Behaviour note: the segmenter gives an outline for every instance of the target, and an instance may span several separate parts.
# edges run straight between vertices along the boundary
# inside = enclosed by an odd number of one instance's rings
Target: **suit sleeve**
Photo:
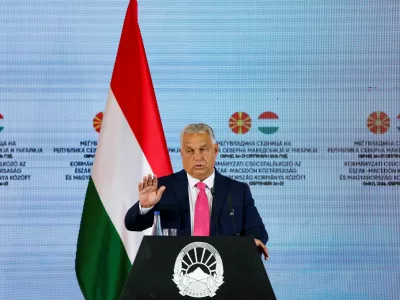
[[[243,215],[244,221],[244,234],[247,236],[252,236],[266,244],[268,240],[268,235],[260,215],[255,205],[249,186],[245,183],[244,208]]]
[[[154,208],[150,210],[150,211],[143,215],[140,214],[139,201],[133,205],[128,211],[126,214],[125,219],[125,226],[128,230],[133,231],[142,231],[152,226],[153,222],[154,210]]]

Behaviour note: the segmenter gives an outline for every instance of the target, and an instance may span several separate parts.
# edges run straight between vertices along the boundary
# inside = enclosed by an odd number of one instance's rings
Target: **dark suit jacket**
[[[226,177],[215,171],[214,193],[211,216],[210,233],[211,236],[228,236],[235,235],[235,226],[237,234],[251,236],[260,240],[264,243],[268,241],[268,236],[261,218],[256,208],[248,185]],[[153,223],[154,211],[160,211],[161,224],[163,228],[178,228],[178,235],[191,235],[190,212],[188,190],[188,181],[186,171],[181,171],[158,179],[158,185],[166,187],[160,202],[155,205],[153,209],[144,215],[140,215],[139,201],[133,205],[128,211],[125,217],[125,225],[128,230],[135,231],[141,231],[151,227]],[[234,212],[234,216],[235,224],[231,215],[231,205]]]

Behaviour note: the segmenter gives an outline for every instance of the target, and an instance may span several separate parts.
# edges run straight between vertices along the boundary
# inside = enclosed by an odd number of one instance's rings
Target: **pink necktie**
[[[194,221],[194,227],[193,236],[209,236],[210,224],[210,217],[208,199],[205,190],[206,185],[202,182],[198,182],[196,185],[199,190],[199,194],[198,194],[195,206]]]

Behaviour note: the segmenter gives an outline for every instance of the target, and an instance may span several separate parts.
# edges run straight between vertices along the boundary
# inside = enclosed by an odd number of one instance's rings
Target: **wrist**
[[[152,205],[146,204],[139,201],[139,204],[141,208],[148,208],[152,207]]]

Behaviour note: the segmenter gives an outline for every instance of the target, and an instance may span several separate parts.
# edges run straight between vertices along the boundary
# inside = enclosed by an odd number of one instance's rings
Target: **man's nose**
[[[195,160],[202,159],[202,154],[200,150],[195,150],[194,152],[194,156]]]

